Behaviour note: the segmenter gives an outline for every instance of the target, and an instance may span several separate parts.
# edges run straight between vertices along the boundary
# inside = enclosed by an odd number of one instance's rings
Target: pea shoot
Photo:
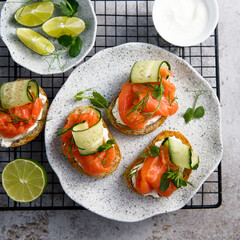
[[[178,169],[176,171],[172,169],[168,169],[168,171],[164,173],[163,174],[161,178],[160,187],[160,191],[166,191],[168,188],[170,183],[169,180],[170,178],[175,187],[179,188],[184,186],[185,188],[188,185],[194,186],[193,184],[188,181],[184,180],[183,177],[183,173]]]
[[[108,104],[106,99],[99,93],[95,91],[93,91],[92,90],[90,87],[89,89],[87,89],[83,91],[81,91],[75,95],[75,99],[78,101],[80,101],[84,99],[89,99],[93,106],[100,108],[104,108],[105,110],[109,111],[107,106]],[[90,91],[92,91],[92,95],[93,96],[84,96],[83,93]]]
[[[198,119],[203,117],[205,113],[205,110],[203,106],[200,106],[196,108],[196,104],[199,97],[201,95],[205,92],[202,91],[198,91],[200,92],[195,92],[195,94],[196,94],[193,108],[188,108],[183,116],[185,120],[186,123],[190,122],[191,120],[195,118]]]

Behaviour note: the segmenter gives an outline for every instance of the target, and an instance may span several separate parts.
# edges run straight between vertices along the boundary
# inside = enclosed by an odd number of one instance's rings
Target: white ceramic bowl
[[[157,31],[162,38],[173,45],[185,47],[186,46],[191,46],[196,45],[206,40],[213,32],[217,25],[219,17],[219,10],[217,0],[202,0],[205,4],[207,9],[208,17],[207,22],[203,31],[202,31],[196,36],[191,38],[187,37],[184,39],[179,37],[177,33],[174,37],[174,39],[171,35],[171,37],[167,34],[166,33],[160,25],[159,23],[159,19],[161,19],[161,16],[159,16],[159,9],[162,7],[163,1],[169,1],[167,0],[155,0],[154,6],[153,7],[152,16],[154,25]],[[166,19],[162,18],[162,19],[163,21]]]
[[[23,26],[17,23],[14,19],[14,15],[17,9],[19,9],[22,5],[22,3],[14,0],[8,0],[3,7],[1,13],[1,37],[4,42],[7,46],[13,60],[20,65],[33,72],[43,75],[52,74],[56,74],[60,73],[65,72],[80,63],[84,58],[91,50],[94,44],[96,36],[97,25],[97,21],[95,13],[90,0],[77,0],[79,4],[79,10],[77,13],[77,17],[81,18],[85,22],[86,26],[85,30],[80,35],[82,42],[82,49],[79,55],[75,58],[70,57],[67,52],[61,55],[59,59],[60,65],[56,58],[51,65],[52,55],[47,57],[36,54],[38,53],[33,53],[30,49],[23,45],[23,44],[18,38],[16,34],[16,29]],[[57,39],[52,38],[43,33],[40,25],[39,27],[31,28],[49,39],[55,46],[57,50],[61,51],[62,47],[57,43]],[[55,7],[54,13],[52,17],[61,15],[58,8]],[[58,3],[61,1],[58,0],[54,3]]]

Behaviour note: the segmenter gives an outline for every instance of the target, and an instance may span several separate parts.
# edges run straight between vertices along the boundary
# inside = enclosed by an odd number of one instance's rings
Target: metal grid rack
[[[97,1],[92,1],[97,16],[98,24],[97,35],[95,45],[84,61],[88,59],[96,53],[103,49],[128,42],[144,42],[153,44],[161,47],[175,54],[184,59],[192,65],[209,83],[216,92],[217,95],[220,99],[218,52],[218,35],[217,30],[206,41],[201,44],[196,46],[183,48],[173,46],[164,41],[157,33],[153,25],[151,14],[153,1],[142,0],[118,1]],[[48,183],[45,192],[40,198],[31,203],[17,203],[8,198],[4,190],[0,178],[0,210],[66,209],[84,209],[71,200],[63,191],[57,177],[49,165],[46,156],[44,142],[44,133],[41,133],[35,140],[21,147],[5,149],[0,147],[0,175],[7,163],[16,158],[32,158],[40,162],[47,169]],[[7,49],[3,42],[0,39],[0,83],[8,81],[12,81],[19,78],[34,78],[43,88],[51,102],[56,94],[72,71],[63,74],[44,76],[32,73],[13,62]],[[184,208],[189,209],[213,208],[220,207],[222,198],[221,191],[221,165],[219,165],[193,198]]]

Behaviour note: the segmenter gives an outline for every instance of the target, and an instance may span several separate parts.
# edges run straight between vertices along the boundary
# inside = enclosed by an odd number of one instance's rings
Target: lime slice
[[[18,10],[15,14],[15,20],[19,23],[25,26],[32,27],[38,26],[42,24],[49,19],[52,15],[54,11],[54,4],[51,2],[37,2],[39,3],[34,3],[23,7]]]
[[[55,50],[55,48],[53,44],[47,39],[38,33],[30,29],[24,28],[18,28],[17,31],[17,35],[20,40],[29,48],[35,52],[41,55],[48,55],[52,54]]]
[[[20,202],[30,202],[38,198],[42,194],[47,183],[47,177],[45,169],[38,163],[32,160],[26,159],[16,159],[7,164],[2,173],[2,182],[3,186],[9,197],[15,201]]]
[[[71,35],[73,38],[83,32],[85,28],[85,24],[84,21],[78,18],[74,17],[71,18],[64,16],[60,17],[56,17],[49,20],[43,24],[42,29],[45,33],[52,37],[57,38],[58,38],[63,35]]]

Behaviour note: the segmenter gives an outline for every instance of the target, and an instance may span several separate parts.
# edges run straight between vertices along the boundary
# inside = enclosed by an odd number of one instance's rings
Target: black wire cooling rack
[[[173,46],[164,41],[157,33],[153,25],[151,14],[154,1],[138,1],[92,1],[97,16],[98,24],[97,35],[95,45],[84,61],[88,59],[96,53],[103,49],[128,42],[142,42],[154,44],[171,52],[186,60],[205,78],[216,92],[217,95],[220,99],[219,71],[218,56],[218,34],[217,30],[205,41],[201,44],[196,46],[183,48]],[[7,163],[16,158],[32,158],[40,162],[47,169],[48,183],[46,189],[42,196],[38,199],[31,203],[17,203],[7,197],[0,179],[0,210],[66,209],[84,209],[70,199],[63,191],[57,177],[51,168],[46,157],[44,142],[44,132],[33,141],[21,147],[5,149],[0,147],[0,174],[2,172]],[[0,39],[0,83],[11,81],[21,78],[34,78],[43,88],[51,102],[71,72],[71,70],[63,74],[43,76],[33,73],[21,67],[13,61],[4,43]],[[219,207],[222,201],[221,188],[221,165],[219,165],[193,198],[184,208],[189,209],[214,208]]]

